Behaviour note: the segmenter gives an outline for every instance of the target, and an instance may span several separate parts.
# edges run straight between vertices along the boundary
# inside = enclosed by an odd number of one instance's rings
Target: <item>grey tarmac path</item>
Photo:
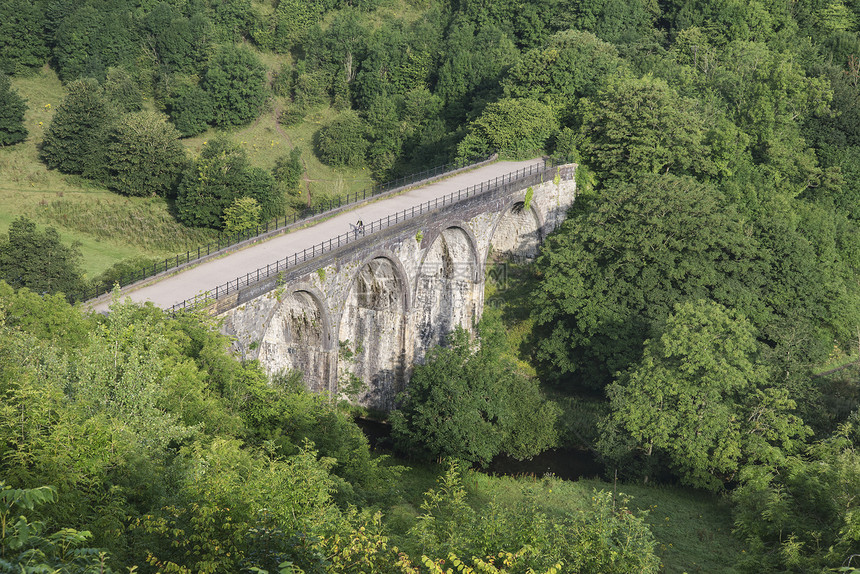
[[[521,162],[502,161],[468,171],[386,199],[374,202],[338,215],[312,226],[285,234],[217,259],[211,260],[122,295],[138,302],[152,301],[158,307],[165,309],[201,293],[343,233],[350,231],[358,220],[368,223],[439,197],[544,161],[540,158]],[[111,302],[107,301],[93,307],[94,311],[105,312]]]

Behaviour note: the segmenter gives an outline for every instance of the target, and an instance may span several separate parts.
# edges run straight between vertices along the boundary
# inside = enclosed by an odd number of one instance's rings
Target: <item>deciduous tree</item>
[[[8,236],[0,242],[0,277],[15,288],[26,287],[38,293],[64,293],[70,300],[79,295],[83,287],[83,281],[79,268],[80,252],[76,245],[68,246],[63,244],[55,228],[49,227],[42,231],[37,230],[35,223],[23,217],[19,217],[10,225]]]
[[[573,373],[581,384],[599,388],[608,383],[614,373],[639,360],[643,340],[657,336],[659,324],[670,314],[675,304],[690,299],[707,298],[761,318],[761,303],[756,297],[760,271],[756,271],[759,250],[744,226],[744,221],[716,190],[686,177],[664,176],[641,176],[633,183],[617,183],[604,188],[600,197],[571,214],[559,231],[549,237],[536,264],[541,281],[533,297],[533,313],[539,330],[538,357],[544,361],[548,378],[566,382]]]
[[[397,446],[406,452],[440,459],[450,457],[486,464],[499,452],[506,452],[519,458],[528,458],[554,445],[556,440],[554,422],[558,415],[558,407],[542,398],[536,382],[518,373],[510,360],[501,354],[502,340],[501,326],[494,321],[486,320],[479,325],[479,338],[473,341],[465,330],[458,328],[450,335],[447,346],[436,347],[423,365],[416,365],[412,378],[402,398],[402,407],[392,415],[392,432]],[[518,426],[534,416],[543,420],[539,436],[522,431]]]
[[[43,5],[27,0],[3,0],[0,4],[0,50],[0,74],[16,75],[34,71],[44,64],[49,54],[45,39],[45,27],[47,23],[43,11]]]
[[[546,148],[548,139],[558,131],[559,123],[553,108],[536,100],[525,98],[505,98],[488,105],[480,116],[469,124],[468,131],[466,135],[457,147],[457,157],[466,160],[488,155],[494,152],[517,158],[528,156]]]
[[[165,117],[155,112],[143,111],[136,113],[126,114],[116,125],[111,132],[108,143],[108,187],[124,195],[137,196],[147,196],[152,195],[171,196],[175,194],[175,186],[187,163],[184,147],[179,142],[179,134],[173,126],[167,122]]]
[[[242,125],[251,121],[259,115],[265,99],[265,70],[255,55],[249,49],[234,45],[228,45],[220,48],[211,61],[204,75],[202,86],[209,94],[212,103],[213,121],[216,126],[225,127]]]
[[[169,115],[177,130],[185,137],[194,136],[204,132],[209,126],[213,119],[213,107],[209,93],[196,84],[178,86],[168,98],[166,102]]]
[[[179,219],[188,225],[221,228],[223,224],[224,210],[238,198],[253,197],[261,208],[260,218],[267,219],[280,215],[284,207],[284,197],[270,173],[260,168],[250,167],[247,156],[242,148],[233,144],[225,136],[220,136],[205,146],[201,155],[182,175],[178,188],[177,207]]]
[[[792,412],[796,405],[786,391],[769,385],[767,368],[756,361],[756,331],[747,319],[711,301],[697,300],[676,305],[659,337],[646,341],[642,358],[606,390],[611,402],[613,424],[619,425],[648,456],[656,449],[664,451],[685,482],[694,486],[719,489],[745,465],[761,461],[775,462],[796,451],[810,431]]]
[[[365,164],[365,154],[368,144],[366,137],[366,125],[354,111],[349,110],[343,112],[319,130],[316,137],[316,147],[320,158],[324,163],[334,166],[344,166],[359,167]]]
[[[56,112],[46,132],[40,151],[40,157],[49,167],[65,173],[79,174],[92,179],[100,180],[104,178],[106,166],[106,150],[109,131],[115,120],[115,110],[106,100],[98,83],[92,79],[84,79],[69,83],[68,94]]]
[[[706,143],[707,125],[694,100],[682,97],[664,81],[650,76],[639,79],[621,79],[612,83],[595,98],[583,100],[581,115],[582,149],[589,161],[589,165],[606,178],[615,177],[629,180],[637,175],[666,173],[702,175],[715,174],[711,152]]]

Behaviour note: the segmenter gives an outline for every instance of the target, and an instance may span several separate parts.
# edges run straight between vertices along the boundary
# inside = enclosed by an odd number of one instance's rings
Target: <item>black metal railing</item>
[[[388,182],[373,185],[360,191],[328,199],[292,215],[280,217],[242,232],[228,235],[221,233],[215,241],[177,255],[160,260],[122,276],[118,282],[120,287],[124,287],[197,260],[243,242],[287,227],[337,209],[361,202],[378,195],[443,176],[454,171],[485,162],[494,156],[490,155],[470,162],[453,162],[408,175]],[[110,292],[114,286],[94,285],[84,290],[78,300],[86,301]]]
[[[508,189],[515,184],[518,188],[543,182],[548,174],[552,173],[557,164],[551,160],[544,160],[543,164],[536,164],[446,195],[382,218],[364,225],[362,229],[355,229],[337,236],[261,268],[174,305],[170,309],[171,313],[203,307],[221,298],[242,288],[281,273],[287,269],[353,242],[365,236],[420,215],[463,200],[472,197],[493,191]]]

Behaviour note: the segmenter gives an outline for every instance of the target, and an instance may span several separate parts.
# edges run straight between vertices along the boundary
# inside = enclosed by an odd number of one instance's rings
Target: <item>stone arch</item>
[[[445,336],[458,325],[469,330],[476,320],[482,304],[483,266],[479,263],[476,241],[469,227],[453,224],[440,230],[430,244],[420,264],[416,280],[416,289],[414,309],[414,340],[413,361],[421,362],[430,348],[442,342]]]
[[[359,265],[347,288],[338,328],[339,352],[337,367],[337,378],[339,386],[356,377],[366,385],[366,389],[356,397],[359,403],[365,406],[389,411],[394,407],[395,395],[403,388],[406,363],[405,350],[407,319],[410,303],[409,282],[401,262],[391,254],[381,252],[372,256]]]
[[[297,284],[279,296],[279,301],[275,306],[269,319],[260,345],[259,360],[270,375],[286,370],[297,370],[302,372],[310,390],[316,392],[331,391],[328,384],[330,377],[332,349],[331,338],[331,321],[324,302],[324,297],[316,288],[309,285]]]
[[[488,255],[518,262],[533,260],[537,256],[542,238],[543,220],[532,199],[527,209],[524,200],[514,200],[508,204],[497,219],[490,234],[490,239]]]

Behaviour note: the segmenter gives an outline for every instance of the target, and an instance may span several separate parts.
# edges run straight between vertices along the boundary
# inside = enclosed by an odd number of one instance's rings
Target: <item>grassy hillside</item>
[[[0,150],[0,233],[5,232],[12,221],[20,215],[29,217],[41,224],[55,226],[66,242],[79,242],[83,256],[83,268],[88,277],[92,277],[118,261],[135,256],[162,258],[211,240],[216,235],[212,230],[189,229],[176,222],[170,212],[168,203],[160,198],[125,198],[79,177],[65,175],[47,168],[38,158],[38,147],[55,111],[65,97],[65,89],[53,71],[45,66],[36,76],[13,78],[13,86],[27,101],[26,124],[29,134],[26,142]],[[262,115],[252,124],[228,133],[231,139],[245,148],[252,165],[271,169],[279,157],[286,155],[295,147],[301,148],[304,169],[301,197],[293,198],[295,205],[307,204],[309,197],[317,199],[359,190],[372,184],[368,171],[360,169],[332,169],[322,164],[313,153],[313,134],[334,112],[326,107],[311,112],[301,124],[288,128],[278,125],[276,115],[284,103],[273,100]],[[199,136],[182,141],[192,155],[198,154],[205,141],[217,134],[211,130]],[[280,63],[271,55],[263,59],[268,67],[277,67]]]

